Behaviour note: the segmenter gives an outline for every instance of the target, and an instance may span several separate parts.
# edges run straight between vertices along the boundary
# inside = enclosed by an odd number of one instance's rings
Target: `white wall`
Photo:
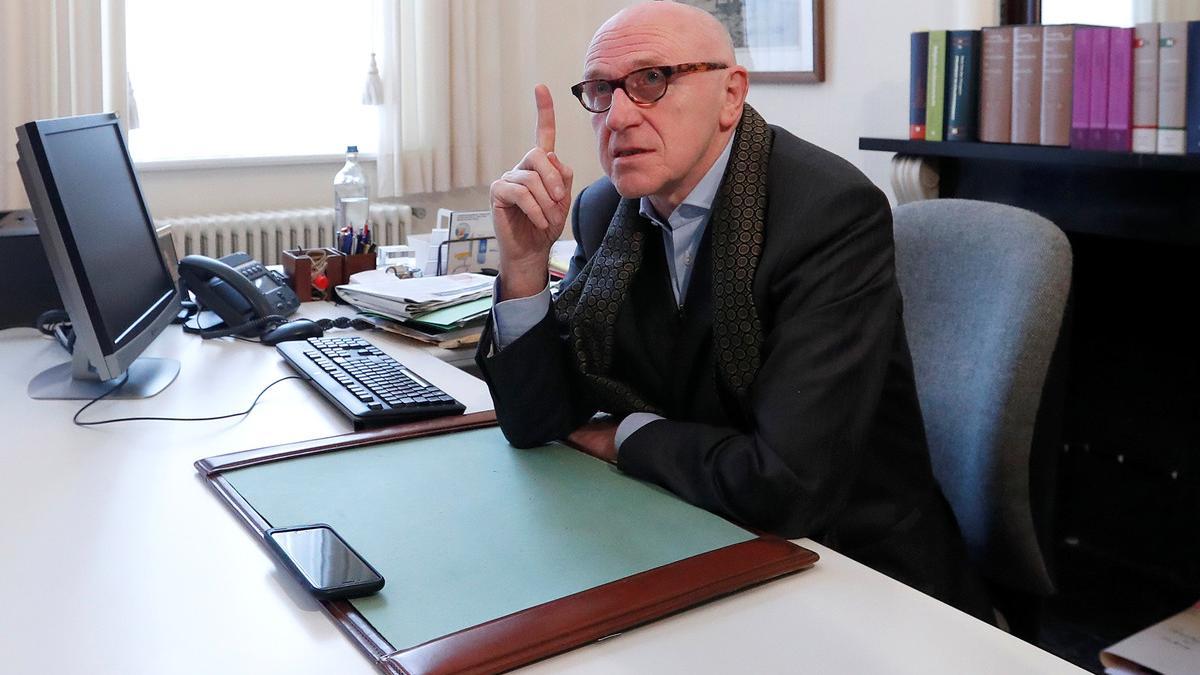
[[[890,185],[890,153],[858,151],[859,136],[906,138],[908,133],[909,33],[920,30],[977,28],[998,23],[998,3],[993,0],[906,0],[900,3],[883,0],[825,0],[825,83],[815,84],[752,84],[748,101],[769,121],[854,163],[894,201]]]
[[[905,137],[907,133],[909,33],[916,30],[974,28],[997,22],[996,0],[847,0],[825,0],[825,50],[826,82],[818,84],[751,84],[750,101],[767,120],[852,161],[890,195],[889,154],[857,150],[859,136]],[[596,26],[631,0],[521,0],[508,2],[501,29],[509,43],[512,62],[506,87],[509,96],[495,105],[505,130],[505,162],[515,164],[532,143],[534,116],[532,89],[537,82],[547,82],[554,96],[558,128],[557,153],[575,169],[577,190],[601,175],[587,115],[569,93],[569,86],[579,79],[584,51]],[[341,162],[323,164],[143,172],[142,183],[155,217],[195,213],[323,205],[331,201],[331,181]],[[402,201],[429,209],[426,219],[416,225],[418,231],[430,228],[437,208],[473,209],[487,207],[487,187],[481,187],[448,193],[405,196]]]

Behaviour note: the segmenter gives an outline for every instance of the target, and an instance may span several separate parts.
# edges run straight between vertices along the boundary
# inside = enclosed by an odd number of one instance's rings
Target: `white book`
[[[1135,27],[1134,40],[1133,102],[1132,129],[1132,151],[1139,153],[1153,153],[1157,152],[1159,67],[1159,23],[1140,23]]]
[[[1158,154],[1186,154],[1186,93],[1187,71],[1187,21],[1160,23],[1158,122],[1157,149]]]

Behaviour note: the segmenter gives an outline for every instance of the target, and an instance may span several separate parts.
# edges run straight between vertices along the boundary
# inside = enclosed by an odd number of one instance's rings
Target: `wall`
[[[750,101],[768,120],[853,162],[891,196],[888,154],[857,151],[858,136],[904,137],[907,133],[909,32],[934,28],[975,28],[996,23],[998,12],[994,0],[909,0],[900,4],[881,0],[825,0],[826,82],[814,85],[751,84]],[[578,80],[586,46],[596,26],[631,0],[593,0],[587,1],[523,0],[509,3],[500,29],[510,44],[512,63],[506,67],[508,99],[496,105],[505,130],[505,161],[515,165],[532,143],[534,120],[532,89],[537,82],[547,82],[554,96],[558,130],[556,151],[576,171],[575,188],[580,188],[601,175],[587,115],[569,93],[569,86]],[[330,201],[331,181],[341,161],[323,163],[216,169],[159,170],[143,172],[142,182],[153,213],[158,217],[207,212],[324,205]],[[426,218],[416,224],[417,231],[428,230],[438,207],[468,209],[487,208],[487,186],[445,193],[405,196],[402,201],[429,209]]]
[[[998,23],[998,3],[991,0],[907,0],[903,2],[825,0],[825,54],[826,82],[814,85],[752,84],[748,101],[770,122],[853,162],[894,201],[890,185],[890,154],[857,150],[859,136],[908,137],[909,32],[933,29],[968,29]]]
[[[300,207],[332,206],[332,181],[343,162],[339,159],[326,162],[211,168],[169,169],[156,168],[139,171],[141,183],[152,214],[157,218],[206,213],[246,211]],[[487,186],[447,193],[408,195],[399,201],[428,211],[426,218],[417,224],[416,231],[429,228],[438,208],[469,210],[487,208]],[[375,165],[370,160],[362,163],[372,185],[376,184]]]

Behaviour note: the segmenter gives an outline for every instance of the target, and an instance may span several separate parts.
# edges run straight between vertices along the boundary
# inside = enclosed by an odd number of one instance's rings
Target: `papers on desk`
[[[551,248],[549,262],[550,274],[554,277],[560,279],[565,276],[569,268],[570,261],[574,253],[577,246],[573,239],[555,241]]]
[[[1127,638],[1102,651],[1100,657],[1106,673],[1117,675],[1142,675],[1146,673],[1161,673],[1165,675],[1200,673],[1200,602],[1184,611]]]
[[[416,318],[422,314],[482,299],[490,299],[494,278],[485,275],[469,273],[401,279],[382,270],[371,270],[351,275],[351,283],[337,287],[338,295],[350,304],[401,320]]]
[[[482,330],[484,320],[491,308],[494,277],[472,273],[400,279],[382,270],[371,270],[352,275],[348,284],[337,287],[338,296],[364,313],[380,328],[445,348],[452,348],[477,343]]]

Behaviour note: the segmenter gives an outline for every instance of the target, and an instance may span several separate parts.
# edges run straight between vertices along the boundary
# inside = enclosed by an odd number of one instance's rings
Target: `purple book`
[[[1091,53],[1089,122],[1086,148],[1100,150],[1106,147],[1105,139],[1107,130],[1108,90],[1108,65],[1110,49],[1110,29],[1101,27],[1094,32]]]
[[[1110,41],[1108,81],[1107,127],[1105,149],[1112,151],[1130,152],[1131,148],[1133,83],[1132,81],[1134,28],[1110,28],[1108,32]]]
[[[1078,27],[1075,33],[1074,54],[1072,122],[1070,144],[1072,148],[1088,148],[1087,140],[1090,117],[1091,52],[1094,32],[1098,29],[1087,27]]]

